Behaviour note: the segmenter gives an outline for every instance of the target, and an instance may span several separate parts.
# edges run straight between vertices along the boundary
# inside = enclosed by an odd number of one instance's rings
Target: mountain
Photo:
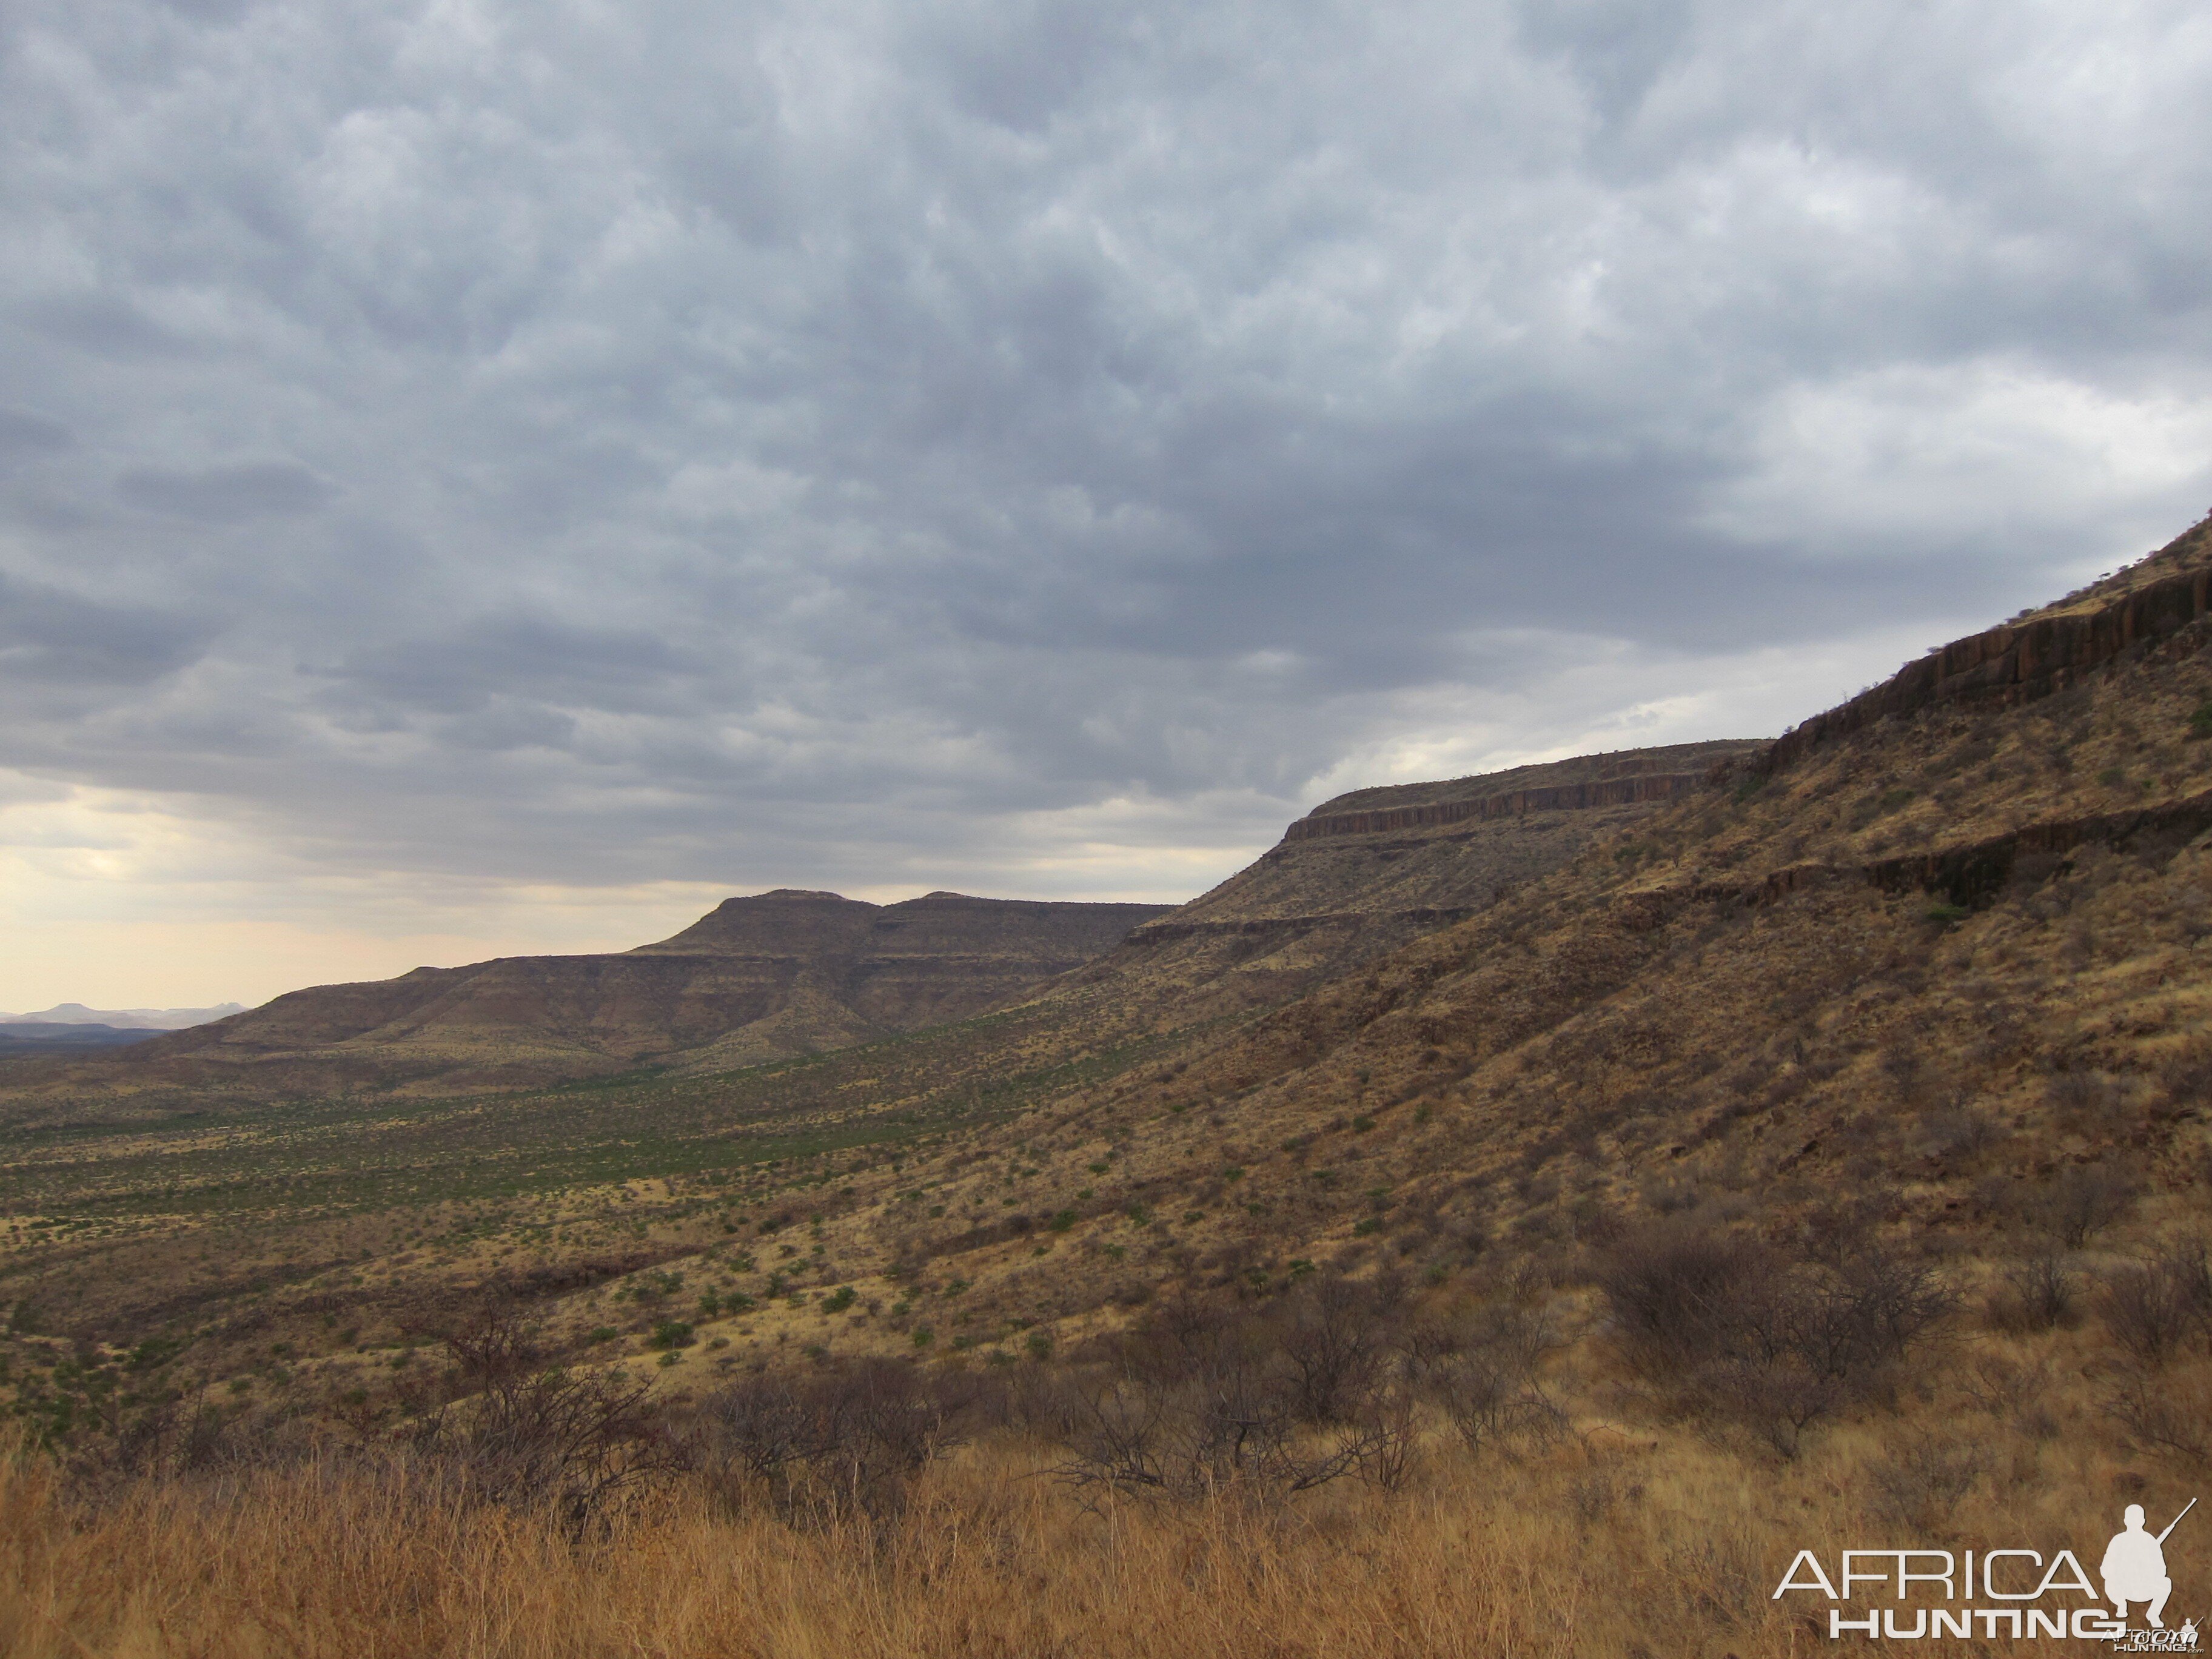
[[[179,1289],[160,1243],[177,1217],[235,1215],[267,1273],[290,1261],[356,1263],[316,1315],[396,1331],[424,1295],[455,1295],[504,1261],[556,1333],[646,1317],[592,1292],[593,1263],[646,1261],[744,1293],[702,1324],[739,1362],[791,1349],[912,1352],[933,1335],[965,1346],[1084,1340],[1165,1297],[1257,1293],[1317,1271],[1401,1273],[1446,1295],[1558,1283],[1574,1351],[1560,1376],[1613,1376],[1587,1301],[1617,1251],[1667,1225],[1751,1236],[1779,1262],[1808,1250],[1909,1250],[1978,1299],[2038,1251],[2157,1249],[2203,1212],[2212,989],[2212,525],[2114,577],[1908,663],[1884,684],[1778,738],[1598,756],[1472,779],[1356,792],[1316,807],[1249,868],[1183,908],[1023,905],[942,896],[884,908],[787,891],[733,901],[670,940],[615,956],[514,960],[296,994],[251,1013],[10,1086],[25,1128],[88,1117],[126,1078],[159,1079],[187,1110],[24,1146],[3,1199],[42,1214],[137,1219],[27,1268],[21,1295],[83,1300],[83,1328],[228,1297],[216,1253]],[[191,1115],[271,1081],[328,1097],[300,1120]],[[425,1094],[488,1080],[511,1088],[399,1115],[344,1093],[398,1080]],[[586,1091],[520,1085],[649,1058],[668,1068]],[[811,1218],[805,1257],[766,1238],[799,1212]],[[805,1065],[736,1070],[750,1055],[805,1054]],[[257,1310],[305,1345],[318,1326]]]
[[[121,1027],[88,1022],[58,1022],[16,1018],[0,1022],[0,1058],[23,1056],[52,1057],[60,1054],[94,1053],[147,1040],[157,1033],[152,1029]]]
[[[420,968],[392,980],[319,987],[288,994],[257,1009],[139,1044],[108,1073],[78,1072],[63,1087],[79,1090],[174,1085],[300,1093],[404,1087],[419,1093],[520,1086],[618,1073],[648,1062],[693,1071],[726,1069],[830,1048],[984,1012],[1102,953],[1166,906],[993,900],[941,892],[883,907],[826,892],[783,890],[730,900],[674,937],[621,953],[502,958],[453,969]]]
[[[1282,841],[1254,864],[1197,899],[1136,928],[1119,948],[1073,976],[1098,999],[1119,996],[1136,1006],[1166,1002],[1185,1017],[1261,1006],[1300,993],[1427,933],[1468,920],[1673,802],[1705,793],[1714,780],[1765,746],[1742,738],[1613,752],[1441,781],[1361,789],[1324,802],[1290,825]]]
[[[92,1009],[78,1003],[64,1003],[36,1013],[0,1014],[0,1028],[33,1024],[88,1026],[100,1025],[118,1030],[173,1030],[212,1022],[245,1011],[244,1005],[232,1002],[208,1008],[189,1009],[140,1009],[106,1011]]]

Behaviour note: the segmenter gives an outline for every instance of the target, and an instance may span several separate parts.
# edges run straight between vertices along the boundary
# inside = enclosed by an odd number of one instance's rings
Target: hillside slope
[[[1128,1012],[1168,1008],[1181,1020],[1243,1011],[1302,994],[1361,963],[1480,913],[1575,858],[1598,839],[1624,832],[1670,801],[1705,789],[1717,769],[1747,761],[1764,746],[1755,740],[1732,740],[1621,751],[1447,781],[1364,789],[1327,800],[1290,825],[1282,841],[1249,866],[1197,899],[1136,928],[1117,949],[1049,989]]]
[[[994,1358],[1073,1352],[1188,1297],[1262,1302],[1318,1274],[1409,1285],[1439,1306],[1530,1302],[1565,1349],[1553,1372],[1587,1424],[1642,1438],[1679,1419],[1618,1357],[1602,1314],[1606,1276],[1666,1229],[1749,1243],[1808,1274],[1860,1259],[1920,1263],[1962,1307],[1997,1309],[2037,1261],[2065,1283],[2110,1282],[2203,1228],[2212,1204],[2212,526],[2200,526],[2105,589],[2069,602],[2061,653],[2017,623],[1942,650],[1781,741],[1341,798],[1231,883],[988,1016],[770,1066],[422,1114],[257,1125],[252,1139],[177,1119],[111,1138],[22,1139],[0,1197],[29,1222],[7,1270],[29,1304],[73,1307],[73,1337],[112,1340],[188,1322],[208,1376],[287,1342],[315,1385],[386,1398],[393,1384],[355,1354],[401,1349],[427,1307],[498,1285],[574,1356],[637,1364],[680,1395],[741,1366],[871,1352]],[[2087,1331],[2044,1325],[2021,1361],[2067,1377],[2112,1359]],[[2076,1390],[2076,1438],[2113,1468],[2127,1445],[2111,1402]],[[1359,906],[1378,931],[1331,934],[1305,919]],[[634,959],[684,960],[747,913]],[[656,1322],[681,1315],[690,1346],[647,1349]]]
[[[1474,1644],[1561,1653],[1804,1655],[1832,1638],[1825,1598],[1776,1596],[1799,1548],[1988,1541],[2089,1561],[2126,1504],[2179,1516],[2212,1462],[2212,526],[2057,606],[1953,643],[1781,739],[1341,797],[1217,891],[985,1014],[771,1064],[417,1105],[325,1101],[223,1120],[205,1111],[0,1128],[0,1382],[15,1414],[107,1483],[165,1455],[191,1479],[165,1563],[246,1493],[276,1539],[313,1510],[240,1482],[258,1459],[331,1490],[458,1419],[447,1399],[603,1401],[727,1455],[648,1497],[652,1517],[694,1492],[697,1561],[769,1559],[778,1583],[823,1583],[823,1556],[758,1545],[775,1489],[732,1477],[823,1436],[800,1537],[853,1540],[844,1607],[901,1560],[926,1565],[898,1605],[956,1608],[944,1652],[971,1651],[982,1619],[940,1594],[951,1537],[1004,1575],[984,1604],[1022,1610],[1093,1560],[1111,1569],[1066,1629],[1095,1632],[1136,1582],[1186,1595],[1151,1644],[1173,1652],[1182,1625],[1250,1647],[1242,1586],[1284,1584],[1289,1648],[1382,1629],[1394,1655]],[[861,959],[840,902],[781,895],[614,962],[720,967],[806,933],[805,962]],[[925,1481],[861,1510],[859,1447],[960,1413],[962,1501]],[[434,977],[332,996],[347,1019],[449,1030],[501,987]],[[388,1480],[349,1498],[270,1604],[292,1620],[390,1503]],[[1439,1585],[1534,1584],[1540,1562],[1568,1569],[1506,1617],[1451,1608]],[[2212,1577],[2179,1533],[2168,1620],[2202,1620]],[[242,1551],[223,1533],[169,1597],[236,1618],[195,1587]],[[557,1551],[530,1549],[507,1601],[533,1606]],[[458,1551],[453,1603],[477,1613],[483,1553]],[[1157,1525],[1183,1528],[1136,1570],[1121,1540]],[[1570,1619],[1597,1585],[1620,1607],[1602,1630]],[[657,1583],[658,1558],[589,1549]],[[1442,1541],[1419,1556],[1391,1516]]]

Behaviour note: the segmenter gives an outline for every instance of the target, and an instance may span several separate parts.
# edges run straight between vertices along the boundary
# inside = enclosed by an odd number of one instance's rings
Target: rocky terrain
[[[1667,802],[1707,788],[1718,772],[1761,750],[1755,741],[1723,741],[1620,752],[1455,780],[1360,790],[1324,802],[1290,825],[1281,842],[1246,869],[1195,900],[1139,927],[1118,949],[1073,976],[1067,988],[1092,987],[1094,998],[1133,1010],[1169,1006],[1183,1017],[1259,1006],[1305,989],[1421,936],[1468,920],[1575,859],[1597,840],[1625,831]]]

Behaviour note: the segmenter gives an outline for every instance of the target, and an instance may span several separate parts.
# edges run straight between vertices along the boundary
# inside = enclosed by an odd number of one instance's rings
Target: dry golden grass
[[[2096,1435],[2031,1442],[1989,1423],[2015,1454],[1943,1515],[1910,1525],[1881,1505],[1878,1471],[1917,1429],[1972,1438],[1958,1412],[1937,1409],[1916,1425],[1890,1417],[1836,1433],[1796,1464],[1746,1460],[1698,1440],[1592,1429],[1528,1462],[1473,1462],[1437,1445],[1413,1486],[1393,1495],[1345,1485],[1273,1509],[1224,1499],[1181,1505],[1119,1501],[1087,1510],[1041,1475],[1036,1449],[1007,1440],[970,1449],[927,1474],[896,1522],[794,1526],[757,1512],[732,1513],[702,1486],[682,1486],[634,1506],[586,1545],[538,1519],[456,1503],[416,1476],[337,1462],[252,1473],[228,1486],[135,1485],[97,1504],[66,1497],[48,1466],[19,1454],[0,1463],[0,1652],[24,1659],[378,1659],[398,1655],[537,1659],[622,1654],[842,1659],[1060,1656],[1065,1659],[1367,1659],[1370,1656],[1572,1656],[1598,1659],[1798,1655],[1826,1648],[1825,1605],[1770,1596],[1795,1550],[1920,1543],[2097,1547],[2098,1524],[2124,1495]],[[2177,1613],[2202,1607],[2204,1551],[2176,1552]],[[2161,1478],[2139,1495],[2164,1514],[2179,1503]],[[1926,1642],[1929,1654],[1991,1652],[1981,1643]]]
[[[1001,1456],[941,1472],[885,1539],[860,1524],[800,1530],[761,1516],[721,1517],[702,1495],[670,1498],[626,1515],[606,1538],[574,1548],[550,1526],[487,1510],[465,1510],[410,1484],[307,1469],[257,1476],[222,1496],[148,1486],[98,1510],[71,1506],[37,1465],[10,1463],[0,1504],[0,1646],[22,1657],[462,1655],[524,1659],[628,1653],[672,1656],[1145,1656],[1631,1654],[1656,1622],[1688,1620],[1750,1652],[1787,1650],[1788,1632],[1756,1600],[1767,1550],[1741,1524],[1686,1551],[1666,1549],[1644,1531],[1577,1519],[1571,1467],[1517,1474],[1492,1492],[1457,1480],[1393,1499],[1363,1492],[1275,1515],[1224,1501],[1173,1510],[1124,1503],[1090,1514]]]

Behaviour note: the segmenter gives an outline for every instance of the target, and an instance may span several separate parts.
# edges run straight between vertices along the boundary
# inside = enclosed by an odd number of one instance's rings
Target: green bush
[[[840,1287],[823,1302],[823,1311],[833,1313],[842,1311],[852,1306],[858,1298],[854,1288],[848,1285]]]
[[[686,1322],[672,1319],[665,1319],[654,1323],[647,1345],[655,1349],[673,1350],[690,1346],[694,1339],[692,1326]]]
[[[1076,1211],[1072,1208],[1065,1208],[1057,1212],[1051,1217],[1048,1224],[1052,1231],[1059,1233],[1067,1232],[1073,1228],[1079,1218]]]

